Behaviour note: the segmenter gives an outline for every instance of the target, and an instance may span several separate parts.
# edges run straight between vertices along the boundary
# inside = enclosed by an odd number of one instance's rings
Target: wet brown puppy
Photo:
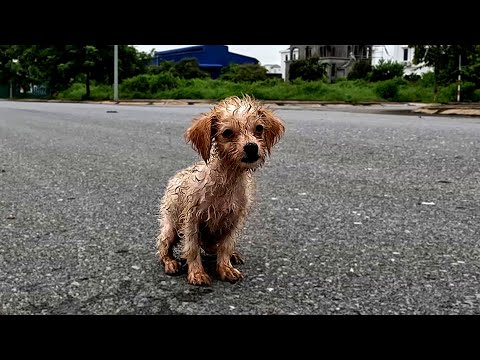
[[[185,137],[204,160],[178,172],[174,177],[170,179],[160,205],[160,230],[157,240],[158,254],[167,274],[175,274],[180,270],[181,264],[173,255],[173,246],[180,240],[182,258],[186,260],[188,268],[187,282],[193,285],[211,285],[211,279],[204,269],[201,259],[201,249],[210,254],[216,254],[216,270],[221,280],[235,282],[241,279],[243,275],[231,264],[242,261],[235,251],[235,244],[252,202],[255,188],[253,173],[258,168],[263,165],[272,148],[285,133],[285,125],[274,113],[252,97],[245,95],[241,97],[229,97],[215,105],[209,112],[197,118],[186,132]]]

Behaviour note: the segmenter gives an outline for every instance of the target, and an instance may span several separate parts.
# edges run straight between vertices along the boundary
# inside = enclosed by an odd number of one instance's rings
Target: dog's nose
[[[248,143],[244,146],[244,150],[247,156],[247,157],[252,156],[254,156],[258,154],[258,145],[255,143]]]

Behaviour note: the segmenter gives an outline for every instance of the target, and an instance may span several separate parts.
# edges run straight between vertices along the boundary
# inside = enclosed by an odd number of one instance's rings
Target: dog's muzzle
[[[244,151],[245,155],[242,159],[242,162],[251,163],[256,162],[259,158],[258,149],[258,145],[255,143],[247,143],[244,147]]]

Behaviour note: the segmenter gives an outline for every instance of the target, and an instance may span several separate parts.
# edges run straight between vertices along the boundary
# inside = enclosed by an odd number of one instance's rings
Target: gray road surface
[[[154,240],[158,227],[156,216],[158,200],[169,177],[199,158],[183,139],[183,132],[194,116],[209,109],[204,105],[162,107],[80,104],[29,103],[2,101],[0,105],[0,314],[480,314],[480,170],[480,118],[414,116],[322,109],[277,109],[287,126],[287,133],[273,152],[270,160],[258,173],[258,192],[255,207],[238,245],[247,262],[239,267],[246,278],[234,285],[215,280],[211,287],[194,287],[187,284],[185,273],[174,277],[165,275],[155,255]]]

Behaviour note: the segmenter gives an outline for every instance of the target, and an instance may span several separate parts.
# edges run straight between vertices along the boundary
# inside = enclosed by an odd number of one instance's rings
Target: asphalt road
[[[255,207],[239,241],[239,248],[247,263],[239,266],[246,279],[236,285],[214,280],[212,287],[196,287],[186,284],[186,274],[172,277],[165,274],[155,254],[158,201],[170,176],[199,157],[183,140],[183,133],[193,117],[209,108],[205,105],[177,106],[140,106],[4,102],[0,104],[0,314],[480,314],[480,170],[480,118],[417,116],[308,109],[278,109],[276,113],[286,121],[287,131],[267,163],[258,173],[258,190]]]

